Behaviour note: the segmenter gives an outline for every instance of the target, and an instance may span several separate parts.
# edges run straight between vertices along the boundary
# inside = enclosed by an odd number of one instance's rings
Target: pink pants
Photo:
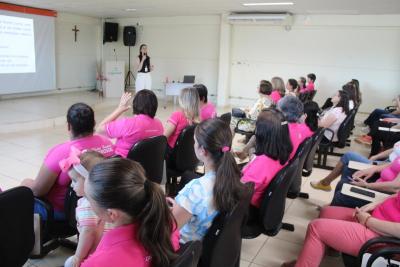
[[[323,258],[325,251],[325,246],[327,246],[344,253],[355,256],[357,255],[362,245],[367,241],[380,235],[376,233],[357,222],[355,218],[353,217],[354,209],[341,207],[328,206],[322,209],[320,214],[320,218],[314,220],[309,224],[303,248],[297,260],[296,267],[318,267]]]

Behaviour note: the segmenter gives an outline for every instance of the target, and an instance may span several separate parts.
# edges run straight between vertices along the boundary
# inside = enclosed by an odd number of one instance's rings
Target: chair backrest
[[[32,191],[26,187],[17,187],[0,193],[0,214],[2,214],[0,222],[0,236],[1,240],[0,245],[0,266],[22,266],[26,261],[34,245],[34,226],[33,219],[34,197]]]
[[[291,160],[292,161],[293,161],[297,159],[299,160],[297,171],[296,169],[294,176],[293,181],[289,189],[289,192],[297,194],[300,193],[301,189],[302,177],[302,172],[305,161],[312,147],[312,141],[313,143],[312,137],[309,137],[304,140],[299,146],[295,154]]]
[[[229,127],[231,120],[232,114],[229,112],[227,113],[225,113],[220,116],[221,121],[222,119]]]
[[[358,105],[353,108],[354,112],[354,116],[352,118],[350,123],[351,125],[351,129],[352,131],[355,127],[355,117],[357,114],[359,107],[359,105]]]
[[[308,92],[302,92],[304,93],[300,93],[298,97],[300,100],[300,101],[304,103],[305,102],[309,100],[310,93]]]
[[[309,99],[311,102],[314,98],[317,92],[317,90],[312,90],[310,93]]]
[[[254,190],[254,183],[250,183],[245,186],[247,186],[247,191],[244,197],[240,200],[232,211],[228,214],[218,214],[214,219],[212,224],[203,240],[203,252],[199,263],[199,267],[236,267],[240,259],[240,255],[242,242],[241,231],[246,222],[251,198]]]
[[[264,233],[270,236],[274,236],[278,233],[282,226],[282,221],[285,209],[286,199],[287,194],[290,186],[293,180],[294,176],[299,164],[298,158],[295,158],[293,161],[288,163],[282,170],[278,172],[274,178],[270,183],[267,188],[264,194],[260,209],[260,214],[261,222],[264,228]]]
[[[128,154],[127,158],[134,160],[141,164],[144,169],[146,173],[146,177],[153,182],[160,184],[162,180],[163,176],[164,164],[165,155],[167,144],[167,138],[164,136],[157,136],[142,140],[135,144],[130,150]]]
[[[181,133],[172,152],[171,157],[173,159],[176,170],[182,172],[190,170],[194,170],[199,161],[196,156],[194,150],[194,132],[196,125],[192,125],[185,128]]]
[[[64,201],[64,210],[67,222],[68,222],[69,226],[75,229],[76,229],[77,224],[76,219],[76,211],[77,203],[80,197],[77,196],[75,192],[71,186],[69,186]]]
[[[354,118],[356,113],[356,110],[352,109],[350,112],[346,117],[339,127],[337,134],[338,140],[335,146],[342,148],[346,146],[346,142],[349,137],[351,133],[352,127],[352,123],[354,122]]]
[[[324,136],[325,129],[323,128],[319,128],[313,135],[311,138],[312,138],[312,144],[309,152],[303,165],[303,169],[307,172],[311,173],[314,163],[314,158],[319,145]]]
[[[173,263],[170,267],[197,267],[200,256],[201,256],[202,244],[200,241],[191,241],[181,245],[181,246],[178,252],[179,256],[178,257]]]

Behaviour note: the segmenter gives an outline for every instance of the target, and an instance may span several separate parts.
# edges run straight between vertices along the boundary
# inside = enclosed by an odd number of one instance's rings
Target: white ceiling
[[[284,11],[296,14],[347,14],[351,15],[360,14],[400,14],[400,0],[289,0],[295,3],[293,6],[273,7],[244,7],[241,3],[250,2],[287,2],[288,0],[9,0],[6,2],[22,5],[49,9],[58,11],[91,16],[94,17],[128,17],[163,16],[220,14],[225,12],[242,11],[246,11],[251,12],[255,11],[272,12]],[[128,8],[133,8],[138,10],[130,13],[124,10]]]

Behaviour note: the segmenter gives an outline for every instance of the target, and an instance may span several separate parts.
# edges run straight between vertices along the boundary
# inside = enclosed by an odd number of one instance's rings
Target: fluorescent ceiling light
[[[272,6],[289,5],[294,5],[294,3],[292,2],[265,2],[263,3],[244,3],[241,5],[246,6]]]
[[[126,9],[125,10],[125,11],[130,12],[136,11],[138,9],[132,8],[128,8]]]

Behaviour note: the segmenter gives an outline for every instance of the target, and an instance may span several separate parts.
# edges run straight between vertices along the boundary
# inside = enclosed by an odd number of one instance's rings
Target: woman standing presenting
[[[141,90],[143,89],[147,89],[151,90],[152,82],[150,73],[154,68],[154,66],[150,64],[150,58],[147,53],[147,45],[143,44],[140,47],[140,53],[136,61],[135,68],[137,71],[137,73],[135,85],[136,93]]]

